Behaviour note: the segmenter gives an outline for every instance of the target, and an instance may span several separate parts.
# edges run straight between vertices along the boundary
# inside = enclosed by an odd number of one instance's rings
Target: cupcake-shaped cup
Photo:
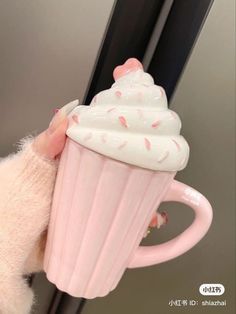
[[[155,85],[151,76],[144,71],[140,62],[132,57],[113,71],[115,82],[110,89],[102,91],[94,97],[90,106],[77,106],[70,115],[70,125],[67,131],[68,138],[61,159],[55,189],[44,264],[44,268],[50,281],[56,284],[59,289],[77,297],[92,298],[105,295],[115,288],[127,267],[139,267],[159,263],[173,258],[185,252],[193,246],[204,236],[211,222],[211,208],[207,200],[198,192],[174,180],[175,173],[186,166],[189,155],[189,147],[184,138],[180,135],[181,121],[176,113],[168,109],[166,96],[162,87]],[[186,203],[196,211],[196,217],[192,225],[176,238],[166,243],[150,247],[138,247],[155,212],[161,201],[173,200]]]

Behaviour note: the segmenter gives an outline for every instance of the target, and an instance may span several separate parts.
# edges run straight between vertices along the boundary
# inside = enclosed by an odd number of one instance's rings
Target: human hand
[[[39,134],[34,140],[32,144],[34,151],[38,154],[46,158],[51,160],[55,159],[59,156],[63,149],[65,144],[66,138],[66,132],[68,125],[68,116],[73,109],[77,106],[79,102],[78,100],[74,100],[61,108],[55,110],[55,114],[49,125],[48,129]],[[47,234],[47,230],[44,230],[37,242],[35,243],[34,247],[31,252],[27,259],[24,267],[25,273],[30,273],[40,271],[42,268],[44,254],[46,242]]]
[[[44,157],[50,159],[55,159],[62,151],[64,147],[66,138],[66,132],[68,125],[68,114],[79,104],[78,99],[69,103],[60,109],[56,109],[56,112],[52,120],[49,125],[48,129],[39,134],[35,139],[33,145],[34,150],[39,154]]]
[[[168,220],[168,216],[166,212],[164,211],[160,213],[159,212],[155,212],[153,216],[151,222],[150,220],[149,226],[144,235],[144,238],[148,236],[150,234],[151,230],[151,228],[155,228],[159,229],[161,226],[165,226],[167,224]]]
[[[31,136],[24,138],[19,144],[17,153],[13,154],[0,161],[0,234],[1,238],[0,245],[0,314],[17,313],[29,313],[33,302],[33,291],[27,285],[21,275],[42,270],[43,266],[43,259],[45,246],[53,192],[58,166],[57,161],[53,162],[61,153],[65,144],[68,121],[67,115],[78,105],[78,101],[74,101],[61,108],[55,115],[48,128],[32,140]]]

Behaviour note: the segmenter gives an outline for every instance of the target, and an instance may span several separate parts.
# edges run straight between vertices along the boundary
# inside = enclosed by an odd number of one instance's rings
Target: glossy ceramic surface
[[[62,155],[55,190],[44,263],[44,267],[48,279],[55,284],[59,289],[77,297],[92,298],[104,296],[116,287],[126,268],[140,267],[163,262],[182,254],[195,245],[206,233],[210,225],[212,217],[212,212],[210,204],[200,193],[189,187],[174,180],[175,172],[163,172],[153,171],[129,165],[103,156],[84,147],[68,138]],[[178,237],[166,243],[149,247],[138,247],[154,213],[162,201],[175,201],[182,202],[192,207],[196,214],[193,224]]]

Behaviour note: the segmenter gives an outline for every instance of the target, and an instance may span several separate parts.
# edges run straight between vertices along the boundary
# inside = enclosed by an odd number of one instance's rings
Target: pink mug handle
[[[206,198],[200,193],[194,189],[180,182],[173,180],[169,189],[163,200],[164,201],[175,201],[183,203],[191,207],[195,212],[195,218],[192,224],[182,233],[173,239],[165,243],[153,246],[139,246],[132,257],[128,266],[128,268],[133,268],[153,265],[170,260],[186,252],[199,242],[207,232],[211,224],[213,214],[212,213],[212,207]]]

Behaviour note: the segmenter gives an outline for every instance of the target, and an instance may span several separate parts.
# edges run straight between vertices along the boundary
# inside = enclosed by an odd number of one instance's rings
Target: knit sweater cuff
[[[17,155],[18,155],[19,161],[18,168],[19,172],[17,173],[21,176],[21,180],[27,185],[40,186],[41,190],[53,183],[54,183],[59,162],[60,161],[47,158],[37,153],[34,149],[32,144],[34,139],[33,137],[28,137],[21,140],[18,146],[19,151]]]

